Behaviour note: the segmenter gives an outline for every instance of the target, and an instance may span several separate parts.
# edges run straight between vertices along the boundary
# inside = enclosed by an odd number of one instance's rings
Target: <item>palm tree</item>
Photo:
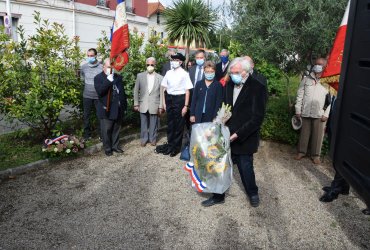
[[[178,0],[173,3],[173,7],[170,7],[164,10],[164,16],[166,21],[165,26],[168,36],[169,41],[173,42],[180,39],[186,43],[186,63],[189,61],[189,49],[192,42],[194,42],[198,45],[206,45],[210,44],[209,37],[209,31],[210,31],[216,28],[216,14],[201,0]]]

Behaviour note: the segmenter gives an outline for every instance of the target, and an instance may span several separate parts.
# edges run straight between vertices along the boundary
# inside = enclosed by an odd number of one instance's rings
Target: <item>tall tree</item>
[[[234,0],[232,4],[233,21],[233,37],[245,46],[245,52],[259,59],[264,59],[274,64],[282,66],[288,71],[299,71],[303,69],[312,58],[319,56],[326,56],[330,49],[338,27],[345,10],[346,4],[348,0],[314,0],[306,1],[284,0]]]
[[[209,32],[216,27],[216,14],[201,0],[178,0],[174,2],[172,7],[168,7],[163,13],[166,21],[165,26],[166,30],[168,33],[168,38],[170,42],[183,40],[186,44],[186,63],[189,59],[189,49],[192,42],[194,42],[198,45],[210,45]]]

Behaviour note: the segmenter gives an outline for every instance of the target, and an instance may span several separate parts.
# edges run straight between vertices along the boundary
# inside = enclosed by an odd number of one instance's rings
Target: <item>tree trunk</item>
[[[190,41],[188,40],[187,42],[185,54],[186,54],[186,58],[184,67],[186,68],[187,65],[189,61],[190,55]]]

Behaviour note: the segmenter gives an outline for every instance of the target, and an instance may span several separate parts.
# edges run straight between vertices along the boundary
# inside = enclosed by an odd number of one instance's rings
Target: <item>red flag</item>
[[[337,91],[338,90],[339,80],[343,55],[344,46],[347,28],[349,9],[350,5],[350,1],[348,1],[344,16],[342,20],[341,24],[337,32],[332,49],[329,55],[328,63],[321,77],[321,82],[329,84],[333,88]]]
[[[117,4],[115,16],[115,19],[112,30],[112,36],[111,40],[112,42],[111,47],[110,58],[113,66],[118,72],[127,64],[129,59],[128,54],[126,50],[130,47],[129,38],[129,33],[127,21],[125,2],[124,0],[117,0]]]

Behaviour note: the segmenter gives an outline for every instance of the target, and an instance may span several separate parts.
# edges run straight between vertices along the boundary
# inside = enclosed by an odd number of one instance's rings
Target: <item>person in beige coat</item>
[[[146,59],[147,71],[138,74],[137,77],[134,90],[134,110],[140,112],[141,128],[141,146],[145,147],[148,142],[153,146],[155,146],[157,141],[158,117],[159,114],[163,113],[163,107],[162,103],[163,95],[163,89],[161,86],[163,76],[155,72],[156,60],[153,56]]]
[[[324,133],[325,125],[329,115],[330,109],[330,105],[325,105],[326,96],[329,92],[328,89],[321,85],[320,80],[321,75],[326,65],[326,61],[323,57],[316,60],[316,61],[311,74],[303,78],[298,89],[295,110],[296,116],[302,118],[302,127],[300,132],[300,136],[298,148],[298,154],[295,159],[300,160],[307,154],[308,145],[310,141],[310,152],[312,160],[316,164],[320,164],[320,156]]]

